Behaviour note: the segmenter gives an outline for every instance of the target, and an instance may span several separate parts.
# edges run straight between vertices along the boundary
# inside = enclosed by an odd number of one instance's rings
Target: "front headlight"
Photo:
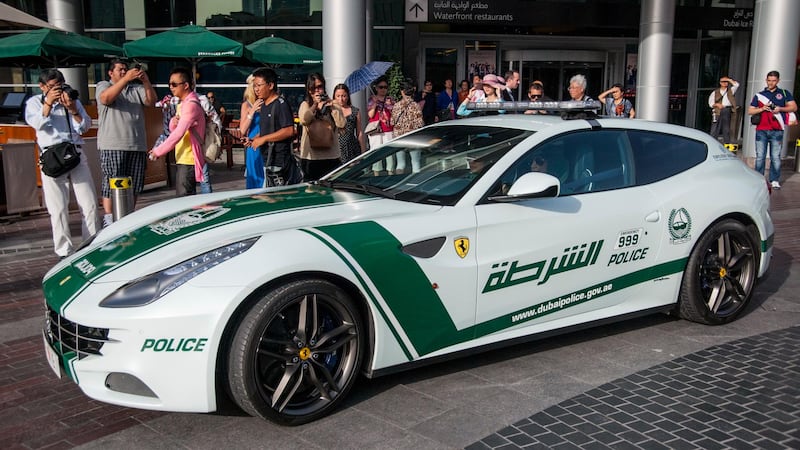
[[[248,250],[259,239],[256,237],[224,246],[210,251],[156,273],[151,274],[130,282],[111,294],[100,302],[100,307],[118,308],[143,306],[155,301],[206,271]]]

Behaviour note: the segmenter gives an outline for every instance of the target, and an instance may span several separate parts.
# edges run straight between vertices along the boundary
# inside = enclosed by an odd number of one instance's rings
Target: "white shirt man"
[[[709,107],[711,107],[713,116],[710,134],[714,137],[721,140],[725,143],[730,143],[734,142],[734,136],[731,136],[731,125],[736,103],[734,95],[739,86],[738,82],[726,76],[720,78],[719,87],[710,93],[708,100]]]

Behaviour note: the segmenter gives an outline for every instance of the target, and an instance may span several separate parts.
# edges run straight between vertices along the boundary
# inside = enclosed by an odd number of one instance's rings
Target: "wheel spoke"
[[[320,393],[320,397],[326,400],[330,401],[334,398],[330,390],[321,382],[316,374],[317,370],[320,370],[324,376],[329,386],[335,387],[336,385],[329,372],[325,367],[320,364],[313,363],[307,366],[308,375],[312,383]]]
[[[735,271],[741,269],[740,265],[741,266],[745,264],[749,261],[752,256],[752,251],[746,247],[732,257],[728,264],[728,271]]]
[[[293,354],[294,354],[292,342],[289,340],[280,340],[272,338],[262,337],[259,344],[257,351],[258,354],[267,356],[282,361],[291,361]]]
[[[302,342],[304,346],[308,344],[309,340],[314,338],[317,326],[317,299],[316,294],[304,296],[300,302],[298,315],[297,336]]]
[[[719,260],[722,264],[726,264],[731,254],[730,245],[730,238],[729,233],[721,233],[717,241],[717,245],[718,249],[717,253]]]
[[[707,303],[708,307],[711,312],[716,313],[722,302],[726,294],[725,286],[723,280],[719,279],[713,281],[712,285],[712,289],[709,296]]]
[[[291,339],[279,339],[264,337],[262,337],[260,341],[261,345],[266,344],[275,345],[280,346],[286,348],[291,348],[292,344]]]
[[[292,354],[284,353],[285,354],[280,354],[261,348],[258,349],[258,354],[270,357],[279,360],[283,361],[287,361],[287,362],[292,360]]]
[[[288,364],[281,379],[273,394],[272,401],[272,407],[280,412],[284,409],[302,383],[302,370],[298,370],[302,367],[297,364]],[[279,406],[277,403],[282,399],[283,399]],[[295,378],[294,382],[291,381]]]
[[[347,323],[343,323],[343,324],[323,334],[316,343],[315,348],[320,351],[324,351],[328,352],[340,347],[341,345],[356,337],[350,332],[353,328],[353,324]],[[323,350],[322,347],[326,345],[332,340],[336,340],[331,347],[326,348]]]
[[[740,283],[738,279],[729,277],[725,279],[726,283],[726,289],[734,299],[735,301],[740,302],[744,300],[745,294],[744,290]]]

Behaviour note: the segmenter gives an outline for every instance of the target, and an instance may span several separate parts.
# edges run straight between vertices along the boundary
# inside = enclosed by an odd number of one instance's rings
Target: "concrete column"
[[[746,96],[743,100],[743,110],[745,114],[754,95],[764,89],[767,71],[776,70],[780,73],[779,88],[792,90],[795,82],[795,67],[800,31],[797,26],[800,21],[800,0],[756,0],[755,5],[754,23],[750,51],[750,65],[748,71]],[[743,147],[744,155],[749,158],[755,157],[755,126],[751,125],[747,114],[744,122]],[[790,147],[784,142],[784,151]]]
[[[84,34],[83,5],[81,0],[47,0],[46,5],[48,18],[48,22],[64,30],[70,31],[79,34]],[[87,72],[85,67],[78,68],[59,68],[65,77],[66,83],[80,92],[80,101],[85,104],[88,103],[88,81]]]
[[[640,40],[638,52],[638,61],[636,111],[637,118],[662,122],[666,122],[668,117],[672,46],[675,11],[675,0],[643,0],[641,5],[640,26]]]
[[[342,0],[337,2],[327,2],[323,5],[322,16],[323,30],[322,43],[324,75],[326,80],[329,95],[333,95],[332,89],[337,83],[342,83],[349,74],[366,63],[365,59],[367,43],[363,37],[368,36],[366,12],[366,3],[371,3],[371,0]],[[352,103],[362,111],[362,122],[364,121],[366,100],[364,92],[357,93],[353,92],[351,96]]]

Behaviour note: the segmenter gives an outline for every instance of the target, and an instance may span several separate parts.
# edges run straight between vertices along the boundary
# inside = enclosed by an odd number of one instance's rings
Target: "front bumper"
[[[188,412],[208,412],[216,410],[215,373],[216,357],[224,326],[228,319],[232,305],[219,299],[236,298],[241,288],[216,288],[184,286],[179,297],[175,292],[146,307],[117,309],[81,306],[82,302],[74,302],[64,317],[48,307],[44,331],[45,342],[60,372],[76,382],[86,395],[96,400],[128,407],[158,410]],[[102,285],[92,285],[83,295],[99,298],[91,293],[102,289]]]

